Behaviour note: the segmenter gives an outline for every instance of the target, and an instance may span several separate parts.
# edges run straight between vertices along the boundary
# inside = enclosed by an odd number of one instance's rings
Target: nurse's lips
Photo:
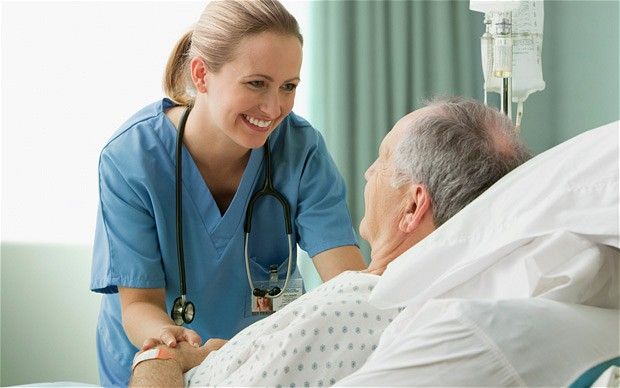
[[[259,132],[268,132],[273,122],[273,120],[271,120],[267,121],[258,119],[254,117],[250,116],[244,114],[243,116],[242,114],[243,121],[252,129]]]

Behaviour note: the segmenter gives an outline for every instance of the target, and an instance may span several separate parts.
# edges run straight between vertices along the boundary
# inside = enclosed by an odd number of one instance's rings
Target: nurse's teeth
[[[245,118],[251,123],[257,126],[262,127],[267,127],[273,122],[271,121],[265,121],[259,120],[255,118],[245,115]]]

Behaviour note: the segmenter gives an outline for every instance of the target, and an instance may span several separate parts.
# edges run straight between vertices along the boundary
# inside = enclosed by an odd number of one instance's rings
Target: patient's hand
[[[227,341],[220,339],[211,339],[206,342],[204,346],[198,347],[193,346],[186,341],[179,342],[176,347],[173,348],[166,345],[158,345],[159,348],[166,348],[172,355],[172,359],[165,359],[151,360],[147,362],[140,362],[133,371],[130,383],[130,387],[146,387],[163,386],[170,387],[174,386],[183,387],[183,374],[201,363],[211,351],[219,350]]]
[[[211,351],[218,350],[228,342],[228,340],[217,338],[212,338],[208,340],[207,341],[203,347],[211,348],[210,349]]]
[[[195,347],[184,341],[183,342],[179,342],[175,348],[169,348],[174,357],[179,363],[184,373],[198,365],[207,357],[210,352],[220,349],[228,340],[213,338],[207,341],[202,347]]]
[[[180,326],[172,325],[162,327],[159,338],[150,338],[145,340],[140,350],[143,351],[161,345],[166,345],[173,348],[177,346],[178,343],[186,341],[191,345],[197,347],[202,344],[201,338],[195,331]]]

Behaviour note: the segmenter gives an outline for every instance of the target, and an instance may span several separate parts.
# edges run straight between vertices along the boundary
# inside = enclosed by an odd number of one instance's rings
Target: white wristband
[[[161,360],[169,359],[173,359],[174,357],[172,353],[165,348],[154,348],[135,355],[132,366],[132,372],[138,364],[144,361],[155,359],[163,359]]]

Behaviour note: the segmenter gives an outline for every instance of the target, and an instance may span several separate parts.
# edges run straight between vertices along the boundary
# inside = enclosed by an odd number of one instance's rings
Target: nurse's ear
[[[207,67],[203,59],[198,57],[193,57],[190,63],[191,76],[192,80],[197,92],[204,93],[208,92],[207,91],[206,76],[208,71]]]

